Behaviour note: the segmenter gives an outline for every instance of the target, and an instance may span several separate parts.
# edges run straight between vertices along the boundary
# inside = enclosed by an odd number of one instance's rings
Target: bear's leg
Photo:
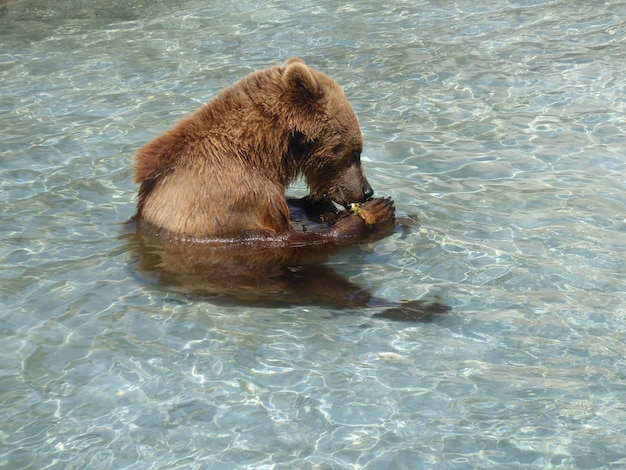
[[[292,198],[288,198],[288,205],[291,207],[296,207],[304,211],[310,217],[319,221],[322,221],[324,217],[330,214],[337,214],[339,211],[335,205],[329,200],[316,200],[310,195],[298,199]]]

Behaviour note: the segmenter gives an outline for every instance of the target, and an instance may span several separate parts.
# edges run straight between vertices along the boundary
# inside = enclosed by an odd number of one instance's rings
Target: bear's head
[[[282,65],[282,94],[281,101],[285,107],[282,111],[282,117],[286,119],[293,136],[291,151],[298,173],[303,175],[311,191],[311,195],[318,200],[330,200],[347,208],[350,203],[364,202],[374,194],[364,174],[360,160],[363,144],[362,136],[357,118],[341,87],[327,75],[308,67],[299,59],[291,58]]]

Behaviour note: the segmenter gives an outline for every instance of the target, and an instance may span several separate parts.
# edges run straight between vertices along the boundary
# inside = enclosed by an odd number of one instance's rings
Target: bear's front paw
[[[360,205],[360,212],[365,213],[365,217],[361,216],[366,224],[371,225],[371,229],[380,230],[393,224],[395,220],[395,208],[393,200],[389,197],[385,198],[378,198],[372,199]]]
[[[342,239],[354,239],[361,238],[372,241],[372,236],[378,237],[383,234],[394,225],[395,217],[395,210],[393,201],[389,198],[375,198],[361,204],[353,204],[351,209],[342,211],[337,214],[337,219],[327,233],[329,236]]]

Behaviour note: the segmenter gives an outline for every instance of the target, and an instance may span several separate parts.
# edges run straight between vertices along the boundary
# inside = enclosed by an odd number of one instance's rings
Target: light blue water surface
[[[264,468],[268,469],[561,468],[624,468],[626,462],[626,3],[527,0],[363,2],[241,1],[0,0],[0,469],[121,469]],[[429,323],[401,323],[371,318],[375,311],[331,311],[319,307],[271,309],[223,305],[170,292],[135,274],[134,259],[119,236],[123,222],[133,214],[136,190],[132,180],[132,152],[249,71],[277,65],[294,54],[334,77],[344,88],[360,118],[365,141],[364,165],[377,194],[394,197],[399,214],[419,214],[422,226],[407,234],[397,233],[363,250],[347,249],[328,262],[339,272],[388,300],[441,297],[454,311]]]

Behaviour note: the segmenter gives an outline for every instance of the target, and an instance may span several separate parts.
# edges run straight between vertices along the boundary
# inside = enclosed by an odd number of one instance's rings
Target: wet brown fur
[[[293,232],[284,193],[286,185],[302,175],[311,190],[311,199],[317,201],[333,201],[342,205],[366,200],[373,193],[361,169],[362,138],[357,118],[339,85],[327,75],[309,68],[299,59],[293,57],[280,66],[253,73],[240,80],[137,152],[135,182],[140,184],[136,216],[139,227],[169,239],[193,241],[263,237],[288,238]],[[360,234],[337,226],[334,231],[323,232],[310,238],[354,238]],[[389,214],[381,214],[382,219],[393,219],[393,208],[390,204]]]

